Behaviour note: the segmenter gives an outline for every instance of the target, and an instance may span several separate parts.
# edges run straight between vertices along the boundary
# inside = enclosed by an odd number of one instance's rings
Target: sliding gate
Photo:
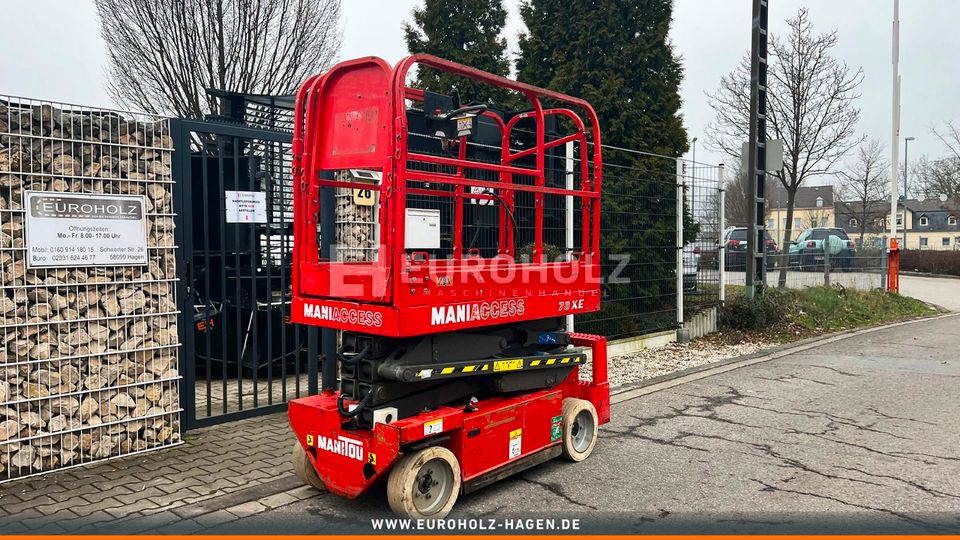
[[[181,334],[184,349],[182,402],[188,428],[282,410],[289,400],[317,392],[319,339],[318,329],[289,324],[293,235],[291,156],[291,135],[285,132],[214,121],[182,120],[173,120],[175,200],[179,202],[176,236],[182,259],[180,263]]]

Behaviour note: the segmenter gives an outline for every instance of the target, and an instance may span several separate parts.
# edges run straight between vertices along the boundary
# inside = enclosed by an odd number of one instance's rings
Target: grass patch
[[[841,286],[827,287],[822,286],[799,289],[769,288],[763,296],[748,300],[744,295],[742,286],[728,290],[728,299],[720,314],[721,331],[731,340],[758,338],[778,342],[786,342],[830,332],[834,332],[938,314],[941,310],[915,299],[878,290],[866,291],[847,289]]]

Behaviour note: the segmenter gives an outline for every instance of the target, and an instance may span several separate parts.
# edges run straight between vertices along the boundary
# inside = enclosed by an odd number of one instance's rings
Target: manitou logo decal
[[[358,440],[352,439],[339,435],[336,439],[328,438],[322,435],[317,435],[316,442],[316,447],[323,450],[362,462],[366,461],[362,442]]]
[[[431,325],[442,325],[478,321],[483,321],[523,315],[525,309],[523,299],[471,303],[437,307],[431,307]]]
[[[341,308],[329,306],[323,306],[306,303],[304,305],[304,317],[341,323],[358,325],[372,327],[382,327],[383,319],[382,313],[368,310],[353,308]]]

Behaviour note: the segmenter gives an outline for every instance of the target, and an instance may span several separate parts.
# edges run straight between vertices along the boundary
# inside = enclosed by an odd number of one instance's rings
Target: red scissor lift
[[[603,337],[564,331],[563,316],[599,309],[599,241],[601,174],[600,134],[596,114],[588,102],[427,55],[406,57],[394,67],[375,57],[346,61],[304,82],[297,95],[294,139],[295,237],[292,321],[342,330],[338,350],[339,388],[290,402],[289,419],[298,441],[294,448],[294,468],[303,481],[352,499],[386,476],[388,500],[394,511],[413,517],[443,517],[460,495],[562,454],[575,462],[585,459],[595,447],[598,426],[610,421],[605,343]],[[406,87],[407,75],[412,66],[508,90],[528,103],[527,109],[505,114],[489,104],[459,105],[459,98]],[[576,208],[577,238],[559,258],[545,255],[544,214],[547,200]],[[480,129],[497,129],[495,159],[477,159],[471,141]],[[482,204],[498,217],[482,232],[493,241],[483,249],[473,246],[478,224],[466,222]],[[569,179],[559,187],[547,161],[571,147],[577,155],[563,157]],[[414,135],[443,151],[416,152]],[[590,381],[579,376],[590,349]],[[410,123],[426,127],[426,133],[413,133]],[[324,252],[324,241],[336,246]]]

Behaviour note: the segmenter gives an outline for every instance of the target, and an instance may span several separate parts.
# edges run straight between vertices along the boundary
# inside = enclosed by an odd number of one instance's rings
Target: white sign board
[[[148,261],[146,207],[144,195],[81,194],[54,192],[26,191],[26,230],[27,268],[83,266],[105,266],[146,265]]]
[[[406,208],[405,213],[405,249],[440,249],[440,209],[426,209]]]
[[[780,171],[783,167],[783,158],[784,146],[782,140],[768,139],[766,145],[766,172],[772,174]],[[743,142],[741,146],[741,170],[745,175],[748,174],[749,154],[749,142]]]
[[[266,200],[266,193],[258,191],[225,191],[226,209],[226,223],[267,223]]]

